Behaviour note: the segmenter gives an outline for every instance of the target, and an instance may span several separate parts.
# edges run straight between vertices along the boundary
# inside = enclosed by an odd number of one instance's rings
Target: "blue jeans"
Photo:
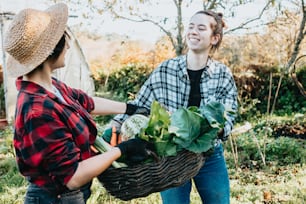
[[[198,173],[193,179],[196,188],[201,198],[202,203],[209,204],[230,204],[230,194],[229,179],[225,161],[223,153],[223,149],[222,144],[218,144],[215,148],[214,152],[211,156],[207,158],[203,166]],[[191,180],[181,186],[169,189],[161,192],[163,204],[190,204],[190,194],[192,186]]]
[[[34,184],[30,183],[29,187],[28,187],[26,195],[24,204],[85,204],[91,193],[90,189],[91,183],[88,184],[81,188],[81,189],[69,191],[59,195],[54,195],[43,189]]]

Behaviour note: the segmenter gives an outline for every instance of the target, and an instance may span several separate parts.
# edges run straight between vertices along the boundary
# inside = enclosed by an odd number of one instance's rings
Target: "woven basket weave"
[[[157,162],[142,164],[124,168],[115,168],[111,167],[98,176],[98,179],[109,193],[115,197],[127,201],[136,198],[148,196],[149,194],[162,191],[172,187],[180,186],[196,175],[205,162],[205,158],[202,154],[198,154],[187,151],[183,151],[174,156],[163,158]]]

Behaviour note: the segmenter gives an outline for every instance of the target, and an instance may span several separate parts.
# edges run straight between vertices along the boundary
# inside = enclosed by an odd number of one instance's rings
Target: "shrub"
[[[279,127],[287,126],[289,127],[293,125],[300,127],[304,126],[306,121],[298,119],[275,118],[268,121],[264,120],[256,121],[256,124],[252,130],[246,133],[238,135],[231,136],[232,143],[235,147],[235,154],[238,155],[238,163],[241,168],[262,168],[264,167],[262,159],[263,154],[266,164],[273,163],[282,166],[282,165],[299,164],[306,164],[306,153],[305,149],[306,145],[306,141],[304,139],[296,138],[292,138],[292,135],[285,134],[281,135],[276,135]],[[229,140],[225,145],[228,160],[228,164],[231,168],[235,168],[234,160],[234,156],[232,147]]]
[[[245,120],[250,120],[266,113],[269,100],[268,95],[269,95],[270,77],[270,73],[273,73],[271,92],[270,105],[269,110],[271,111],[273,102],[281,74],[279,67],[265,67],[254,65],[250,65],[248,67],[238,73],[234,73],[234,77],[238,88],[239,114],[238,112],[237,122],[241,122]],[[152,70],[148,65],[140,64],[128,64],[107,75],[103,73],[100,73],[99,78],[95,80],[95,86],[96,90],[107,94],[108,98],[124,101],[133,99],[140,88],[148,77]],[[306,100],[302,97],[298,88],[291,78],[286,74],[282,79],[282,81],[274,109],[274,113],[278,115],[291,115],[297,112],[306,112]],[[297,75],[301,83],[306,84],[306,66],[298,69]]]
[[[239,93],[239,108],[238,122],[245,120],[249,120],[267,112],[267,108],[269,100],[270,72],[272,74],[272,82],[270,104],[269,110],[271,111],[272,106],[275,96],[280,78],[282,74],[278,68],[272,67],[265,67],[253,65],[248,66],[250,67],[245,68],[244,73],[234,73],[234,77],[236,82]],[[274,113],[278,115],[291,115],[297,112],[305,112],[306,102],[305,98],[301,94],[298,88],[289,75],[283,75],[282,81],[274,109]],[[306,80],[306,67],[303,67],[298,70],[297,75],[299,80],[305,88]]]
[[[290,164],[299,163],[304,164],[306,161],[306,153],[305,149],[306,143],[304,140],[300,139],[296,139],[285,137],[279,137],[272,142],[267,144],[266,151],[266,160],[269,161],[275,161],[280,165],[286,165]]]
[[[152,71],[147,65],[139,64],[130,64],[125,66],[110,74],[107,79],[104,77],[108,77],[107,76],[103,74],[100,75],[100,81],[103,81],[105,84],[105,91],[108,91],[116,95],[116,97],[121,99],[121,100],[125,101],[128,99],[133,99],[140,88],[148,77],[151,71]]]

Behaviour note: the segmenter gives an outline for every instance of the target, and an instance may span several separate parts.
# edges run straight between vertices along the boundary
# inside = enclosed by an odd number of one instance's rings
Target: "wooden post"
[[[7,92],[8,94],[7,83],[8,77],[6,69],[6,56],[3,45],[4,43],[4,24],[5,20],[11,20],[14,15],[14,13],[10,12],[4,12],[0,13],[0,26],[1,42],[2,56],[3,80],[4,90],[5,108],[5,112],[7,122],[8,120],[8,115],[7,113],[8,107]]]

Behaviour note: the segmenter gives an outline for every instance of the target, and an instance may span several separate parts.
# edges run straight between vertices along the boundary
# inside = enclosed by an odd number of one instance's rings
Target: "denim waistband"
[[[33,183],[30,183],[28,187],[28,193],[33,193],[37,194],[38,193],[47,194],[52,197],[53,196],[58,197],[62,197],[69,196],[73,194],[77,193],[81,191],[88,191],[86,190],[90,189],[92,182],[89,182],[80,188],[75,190],[67,190],[63,192],[58,194],[40,187]]]

